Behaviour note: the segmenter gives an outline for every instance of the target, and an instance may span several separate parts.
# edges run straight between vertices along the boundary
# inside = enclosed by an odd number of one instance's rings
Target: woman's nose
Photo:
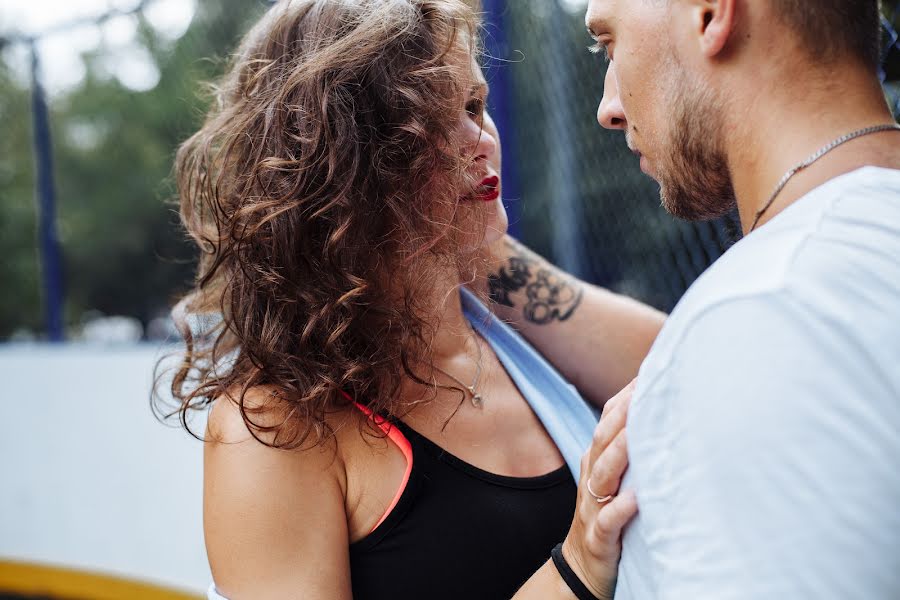
[[[482,159],[489,160],[494,157],[498,149],[498,142],[493,135],[484,128],[479,120],[468,119],[466,135],[468,142],[468,146],[475,159]]]
[[[625,130],[627,127],[627,122],[623,108],[620,99],[617,80],[614,69],[614,63],[610,63],[605,78],[603,96],[598,109],[597,119],[601,126],[608,129],[619,130]]]

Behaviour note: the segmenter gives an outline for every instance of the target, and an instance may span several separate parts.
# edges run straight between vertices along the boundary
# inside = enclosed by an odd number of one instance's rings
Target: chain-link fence
[[[168,200],[175,195],[169,175],[174,148],[199,126],[205,104],[199,94],[200,82],[214,79],[242,33],[269,6],[269,0],[108,0],[109,11],[28,34],[21,33],[5,8],[0,8],[0,115],[5,126],[0,146],[0,277],[5,293],[0,295],[0,339],[61,338],[63,327],[71,338],[99,313],[137,318],[147,337],[191,279],[193,248],[185,241]],[[492,111],[504,135],[504,191],[510,202],[513,232],[543,255],[586,279],[634,296],[669,311],[691,283],[740,235],[735,217],[710,223],[688,224],[672,219],[659,205],[658,186],[642,173],[619,133],[602,130],[595,119],[606,68],[603,59],[586,51],[589,41],[583,23],[586,0],[481,0],[485,13]],[[41,75],[36,62],[48,42],[66,45],[83,38],[111,39],[129,22],[132,32],[128,46],[140,50],[157,73],[157,83],[136,90],[132,84],[136,70],[123,51],[104,42],[90,50],[73,48],[67,55],[80,54],[84,75],[73,88],[61,93],[48,70]],[[900,53],[895,35],[885,38],[894,55],[884,63],[885,85],[896,113],[900,111]],[[177,5],[193,14],[189,28],[175,36],[154,23]],[[884,1],[886,21],[898,27],[900,0]],[[8,66],[23,54],[24,77]],[[49,92],[46,103],[38,85],[42,79]],[[35,187],[40,187],[40,202],[34,205]]]
[[[511,213],[518,216],[517,233],[529,245],[564,268],[588,280],[633,295],[667,311],[673,307],[690,284],[741,235],[736,213],[718,221],[690,224],[671,218],[660,206],[657,184],[641,173],[637,162],[625,145],[622,133],[603,130],[595,120],[606,68],[605,60],[586,51],[590,42],[584,27],[584,3],[573,0],[517,0],[503,3],[485,2],[490,22],[486,28],[488,52],[494,56],[491,80],[504,70],[502,84],[512,89],[492,109],[511,112],[504,135],[505,164],[512,163],[510,176],[518,181]],[[899,109],[896,84],[889,84],[893,105]],[[885,13],[896,23],[897,11],[892,5]],[[900,80],[900,73],[887,72],[888,79]],[[897,39],[893,36],[885,46],[896,47]]]

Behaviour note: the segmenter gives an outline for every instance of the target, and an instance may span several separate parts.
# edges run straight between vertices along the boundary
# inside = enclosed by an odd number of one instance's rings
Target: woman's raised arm
[[[486,287],[497,314],[519,331],[573,383],[585,397],[598,406],[622,389],[635,377],[665,319],[665,314],[635,300],[583,282],[557,268],[507,234],[491,247],[492,257],[486,276],[479,278],[477,285]]]

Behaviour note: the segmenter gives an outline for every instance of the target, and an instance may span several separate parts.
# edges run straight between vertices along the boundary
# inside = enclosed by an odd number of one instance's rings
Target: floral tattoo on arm
[[[562,273],[555,271],[524,248],[508,241],[507,246],[514,252],[497,273],[490,273],[488,277],[490,299],[507,307],[516,308],[511,295],[525,289],[525,304],[522,310],[526,320],[542,325],[557,321],[567,321],[579,305],[583,295],[583,289]]]

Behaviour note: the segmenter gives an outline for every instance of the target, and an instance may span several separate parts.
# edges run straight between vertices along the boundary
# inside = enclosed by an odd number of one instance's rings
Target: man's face
[[[715,218],[728,212],[736,204],[723,144],[721,109],[714,89],[693,69],[683,65],[695,62],[696,56],[684,62],[679,55],[679,46],[690,33],[688,17],[679,0],[590,0],[585,21],[592,35],[609,56],[610,61],[597,120],[606,128],[623,130],[630,149],[640,157],[642,170],[660,183],[662,200],[666,209],[676,216],[690,220]]]

